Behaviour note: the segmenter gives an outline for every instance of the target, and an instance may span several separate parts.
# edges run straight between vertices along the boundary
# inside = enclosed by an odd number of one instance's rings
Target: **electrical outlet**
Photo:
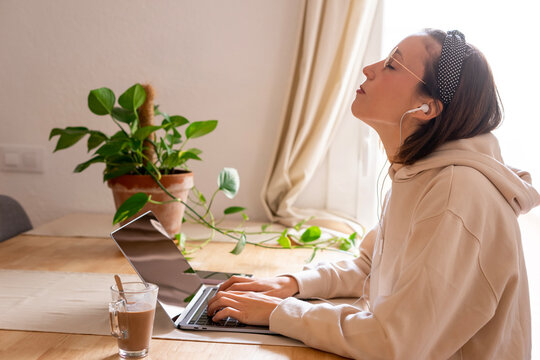
[[[17,145],[2,145],[0,148],[0,170],[12,172],[24,172],[43,173],[43,157],[44,149],[40,147]]]

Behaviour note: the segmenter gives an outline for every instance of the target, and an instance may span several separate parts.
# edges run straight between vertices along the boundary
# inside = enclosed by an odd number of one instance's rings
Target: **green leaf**
[[[142,152],[143,148],[143,140],[140,140],[136,138],[131,138],[127,141],[125,141],[126,145],[126,150],[131,150],[139,153]]]
[[[121,154],[117,154],[106,157],[106,162],[108,167],[113,168],[121,165],[122,164],[131,163],[129,164],[134,163],[134,161],[132,157],[127,154],[123,153],[119,153]]]
[[[243,207],[236,206],[233,206],[229,207],[224,210],[224,214],[227,215],[237,213],[245,210],[245,208]]]
[[[72,135],[82,133],[86,134],[87,133],[91,131],[87,128],[85,127],[66,127],[65,129],[61,129],[55,128],[50,132],[55,134],[54,135],[50,135],[50,137],[57,135],[69,134]]]
[[[182,116],[176,115],[172,116],[171,115],[169,119],[170,121],[171,127],[176,128],[184,125],[190,122],[189,121],[187,118],[186,118]]]
[[[195,148],[191,148],[188,150],[186,150],[194,154],[199,155],[202,153],[202,150]]]
[[[294,224],[294,229],[298,231],[299,231],[304,224],[308,221],[312,220],[315,217],[313,216],[310,217],[302,220],[295,225]]]
[[[184,303],[188,303],[194,298],[195,294],[196,293],[194,293],[190,295],[183,300]]]
[[[119,97],[118,102],[124,109],[131,110],[136,110],[143,104],[146,99],[146,93],[144,89],[141,85],[137,83],[128,89]]]
[[[161,125],[166,131],[170,129],[171,127],[170,121],[166,118],[164,118],[161,123]],[[157,115],[156,113],[155,115]]]
[[[130,133],[132,134],[136,132],[139,128],[139,121],[137,119],[130,124],[129,123]]]
[[[220,173],[218,177],[218,188],[229,198],[234,198],[238,192],[240,184],[240,180],[239,175],[237,170],[233,168],[224,168]]]
[[[195,270],[193,268],[189,267],[188,269],[184,270],[184,273],[190,273],[195,274]]]
[[[172,151],[170,155],[165,155],[162,160],[162,165],[164,168],[171,169],[175,168],[185,163],[187,160],[191,159],[198,160],[202,160],[199,156],[189,150],[183,151],[174,150],[176,151]]]
[[[90,131],[85,127],[68,127],[65,129],[52,129],[50,137],[60,135],[56,146],[53,152],[67,148],[71,147],[75,144]]]
[[[179,152],[180,151],[176,150],[175,151],[171,151],[171,153],[169,154],[165,154],[162,159],[162,167],[168,169],[172,169],[178,166],[179,162]]]
[[[50,133],[49,137],[49,141],[50,140],[55,136],[61,135],[64,131],[64,129],[57,128],[53,128]]]
[[[113,156],[111,155],[121,154],[122,149],[126,147],[129,143],[126,141],[110,141],[102,145],[98,150],[97,148],[96,154],[98,154],[104,156]]]
[[[180,163],[184,163],[185,162],[189,159],[192,159],[201,161],[202,159],[195,153],[189,150],[185,150],[187,151],[181,151],[179,154]]]
[[[300,240],[305,243],[314,241],[320,238],[321,234],[321,229],[317,226],[312,226],[307,229],[304,232],[301,236]]]
[[[204,195],[200,192],[199,193],[198,198],[199,196],[199,200],[202,204],[206,204],[206,199]]]
[[[161,126],[144,126],[146,127],[139,128],[133,135],[133,137],[140,140],[144,140],[152,133],[157,130],[161,129]]]
[[[129,137],[124,131],[120,130],[119,129],[111,138],[112,140],[116,140],[129,141]]]
[[[281,247],[286,248],[291,248],[291,242],[288,236],[287,235],[287,229],[285,229],[281,234],[277,241]]]
[[[97,131],[90,131],[90,135],[87,142],[88,152],[97,147],[102,143],[108,139],[106,135],[101,132]]]
[[[182,136],[179,132],[174,129],[173,133],[171,134],[166,134],[165,138],[170,145],[173,146],[182,142]]]
[[[245,213],[243,213],[241,214],[244,221],[248,221],[249,220],[249,216]]]
[[[92,164],[99,162],[104,162],[104,157],[98,155],[85,162],[78,164],[74,170],[75,173],[79,173],[83,171],[87,168]]]
[[[132,124],[136,119],[136,115],[134,111],[125,109],[120,107],[114,107],[111,115],[113,118],[121,122],[128,124]]]
[[[186,129],[185,133],[187,138],[195,138],[200,137],[209,133],[213,131],[217,126],[217,120],[210,120],[206,121],[199,121],[191,123]]]
[[[146,204],[150,198],[147,194],[143,193],[136,193],[129,198],[122,204],[120,206],[114,216],[113,225],[125,220],[131,217],[141,210]]]
[[[167,155],[171,155],[173,151],[172,150],[169,145],[165,142],[163,138],[160,138],[160,147],[166,149],[166,153]]]
[[[264,232],[265,232],[267,228],[271,226],[271,224],[263,224],[261,227],[261,231]]]
[[[230,253],[237,255],[239,255],[243,250],[246,244],[246,238],[245,233],[241,233],[240,238],[237,243],[235,247]]]
[[[349,237],[348,239],[352,242],[353,245],[356,245],[357,241],[356,242],[357,238],[357,233],[355,232],[353,232]]]
[[[172,158],[169,158],[166,162],[167,166],[166,167],[171,169],[179,166],[185,163],[191,159],[201,161],[203,160],[197,155],[201,153],[201,151],[197,149],[188,149],[190,150],[180,151],[176,150],[171,152]]]
[[[91,111],[92,112],[97,115],[104,115],[111,114],[114,106],[115,100],[115,96],[112,90],[105,87],[102,88],[91,90],[88,96],[88,106]]]
[[[182,137],[182,135],[180,133],[176,128],[172,128],[172,132],[176,138],[181,139]]]
[[[187,237],[186,236],[184,233],[177,233],[176,235],[175,233],[175,238],[177,241],[178,246],[179,246],[181,251],[184,252],[185,250],[185,245]]]
[[[346,251],[350,249],[352,245],[352,241],[346,238],[340,238],[339,241],[339,249],[342,250]]]
[[[159,109],[159,105],[154,105],[154,115],[159,115],[163,116],[166,121],[167,119],[167,122],[170,122],[170,116],[164,112],[161,112]]]
[[[136,169],[136,164],[132,163],[125,163],[118,166],[112,167],[108,167],[104,173],[104,176],[103,181],[105,181],[130,173]]]

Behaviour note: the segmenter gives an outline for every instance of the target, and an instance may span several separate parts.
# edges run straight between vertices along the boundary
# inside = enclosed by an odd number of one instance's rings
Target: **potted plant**
[[[217,120],[198,121],[192,122],[182,116],[176,115],[170,116],[160,110],[158,105],[154,105],[154,92],[152,87],[148,85],[135,84],[118,97],[118,107],[114,92],[106,87],[91,90],[88,96],[88,106],[91,112],[100,116],[109,116],[118,127],[118,131],[111,135],[84,127],[53,128],[48,139],[59,136],[54,152],[71,147],[88,134],[87,147],[89,152],[94,151],[90,159],[76,166],[74,172],[82,172],[94,163],[104,163],[103,179],[112,190],[117,210],[113,223],[123,222],[132,216],[151,209],[161,221],[171,237],[180,232],[187,196],[193,185],[193,174],[186,165],[191,160],[200,160],[201,150],[197,148],[190,148],[186,146],[191,140],[209,134],[217,127]],[[235,169],[224,169],[221,176],[229,182],[222,187],[228,196],[234,196],[238,188],[238,175]],[[161,117],[161,124],[154,124],[154,117]],[[146,197],[141,195],[133,197],[136,193],[145,193]],[[182,201],[173,201],[174,197]]]

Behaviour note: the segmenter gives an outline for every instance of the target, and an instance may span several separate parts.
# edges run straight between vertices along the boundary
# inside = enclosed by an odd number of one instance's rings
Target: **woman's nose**
[[[378,63],[374,63],[363,68],[363,72],[367,79],[371,80],[374,78],[375,74],[375,65]]]

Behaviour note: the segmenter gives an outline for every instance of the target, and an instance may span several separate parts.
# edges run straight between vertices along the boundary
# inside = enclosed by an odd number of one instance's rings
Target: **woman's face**
[[[429,55],[426,46],[426,41],[430,41],[428,34],[420,34],[407,37],[397,45],[398,50],[389,61],[385,63],[386,59],[365,67],[363,71],[367,79],[357,91],[355,99],[351,107],[353,115],[366,123],[378,131],[388,126],[398,126],[402,115],[407,111],[422,105],[422,101],[416,89],[424,75],[424,65]]]

